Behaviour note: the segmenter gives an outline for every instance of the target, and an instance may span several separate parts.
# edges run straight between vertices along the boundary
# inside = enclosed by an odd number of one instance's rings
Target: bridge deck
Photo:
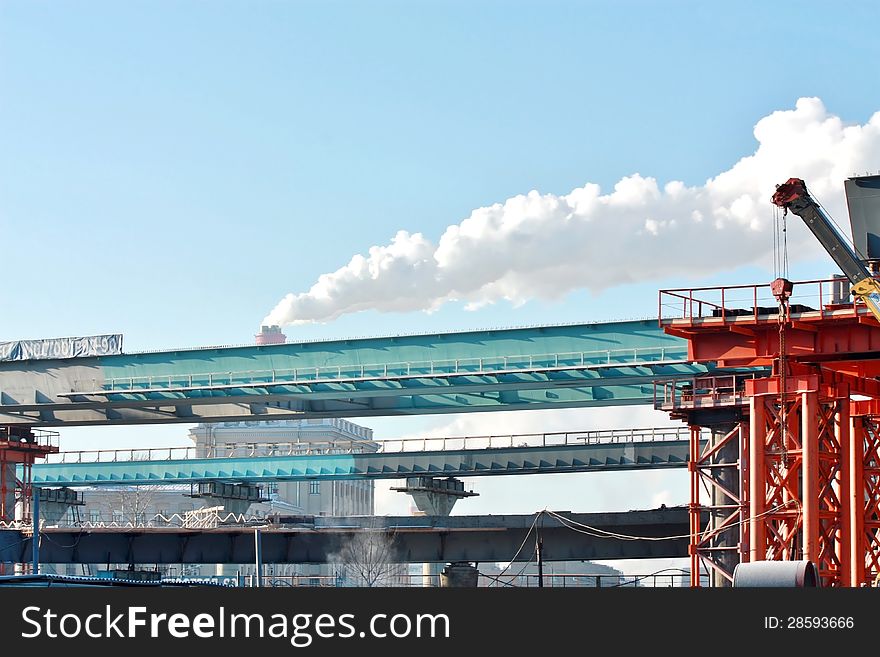
[[[396,562],[506,562],[513,558],[535,519],[534,515],[496,516],[404,517],[362,517],[315,519],[315,526],[268,528],[262,532],[262,559],[264,563],[324,563],[358,532],[383,530],[392,538]],[[42,532],[40,555],[42,563],[208,564],[225,563],[254,563],[254,533],[251,527],[230,527],[205,530],[166,529],[48,529]],[[565,523],[549,515],[542,517],[543,558],[547,561],[679,557],[687,555],[688,512],[684,506],[645,511],[581,514],[561,513]],[[18,530],[0,530],[0,562],[24,562],[30,560],[31,538]],[[634,540],[608,536],[608,532],[630,536],[664,538],[669,540]],[[598,530],[589,535],[572,529],[584,525]],[[517,559],[532,559],[532,550],[522,550]]]
[[[313,417],[353,417],[653,403],[654,381],[704,374],[713,370],[707,365],[688,362],[686,340],[665,334],[656,321],[649,320],[285,344],[156,352],[55,360],[0,362],[0,423],[27,423],[38,426],[163,423]]]
[[[234,449],[231,456],[221,453],[212,457],[201,455],[193,448],[168,448],[153,450],[111,450],[100,452],[58,453],[51,462],[34,465],[32,475],[34,484],[46,486],[84,486],[132,484],[175,484],[211,481],[243,482],[298,481],[317,479],[383,479],[422,475],[443,476],[472,476],[551,473],[686,467],[688,453],[688,428],[670,428],[508,436],[429,439],[390,441],[390,446],[402,451],[363,452],[358,443],[352,443],[349,450],[333,449],[334,453],[304,453],[310,448],[307,443],[252,445]],[[418,451],[407,451],[414,446],[423,448]]]

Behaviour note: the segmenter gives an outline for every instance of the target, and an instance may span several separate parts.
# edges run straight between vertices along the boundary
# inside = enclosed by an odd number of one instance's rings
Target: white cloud
[[[588,183],[563,196],[532,191],[474,211],[466,219],[447,228],[436,244],[420,233],[398,232],[388,245],[371,247],[366,256],[357,255],[336,271],[322,275],[308,291],[286,295],[264,320],[264,324],[296,324],[327,321],[363,310],[393,311],[432,310],[451,300],[462,301],[471,309],[502,300],[518,304],[532,298],[556,298],[578,287],[597,291],[633,281],[672,276],[701,276],[739,264],[768,262],[772,252],[772,207],[769,200],[776,185],[793,176],[802,178],[835,217],[846,217],[842,181],[855,173],[877,168],[880,151],[880,112],[864,124],[846,125],[840,118],[829,113],[819,98],[800,98],[793,109],[774,112],[758,121],[754,129],[757,149],[702,185],[690,187],[675,179],[662,185],[654,178],[635,173],[618,181],[610,193],[603,193],[597,184]],[[793,259],[819,252],[807,232],[794,230],[788,235]]]

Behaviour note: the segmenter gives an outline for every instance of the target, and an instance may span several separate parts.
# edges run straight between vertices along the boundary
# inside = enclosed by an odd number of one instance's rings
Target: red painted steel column
[[[688,468],[690,481],[690,495],[689,516],[690,538],[689,552],[690,562],[690,587],[700,587],[700,570],[699,547],[701,533],[700,522],[700,503],[699,496],[700,492],[698,463],[700,458],[700,436],[701,432],[699,426],[691,426],[690,431]]]
[[[853,581],[850,564],[853,536],[851,529],[850,456],[851,447],[854,436],[851,430],[850,405],[849,395],[838,399],[839,408],[835,416],[835,435],[840,447],[840,461],[839,488],[836,493],[840,504],[840,534],[838,538],[838,551],[837,555],[840,562],[840,585],[844,587],[858,586],[857,582]]]
[[[818,567],[819,548],[819,506],[818,417],[818,392],[802,392],[801,417],[802,470],[801,500],[803,515],[802,529],[803,533],[803,558],[812,562]]]
[[[867,420],[865,416],[859,416],[852,419],[852,440],[849,455],[850,462],[849,471],[850,550],[850,580],[853,586],[860,586],[865,580],[866,551],[871,548],[867,543],[864,527],[865,511],[865,492],[864,467],[866,434],[867,428],[865,424]]]
[[[749,468],[749,513],[750,533],[749,561],[758,561],[766,559],[766,544],[764,520],[763,516],[765,509],[765,465],[766,417],[765,398],[761,396],[752,396],[749,401],[750,407]]]
[[[741,530],[740,535],[739,556],[740,562],[746,562],[750,560],[750,524],[747,520],[748,516],[750,495],[749,484],[749,474],[751,467],[749,448],[750,443],[748,423],[744,421],[739,423],[740,454],[739,465],[740,484],[739,493],[740,515],[740,524]]]

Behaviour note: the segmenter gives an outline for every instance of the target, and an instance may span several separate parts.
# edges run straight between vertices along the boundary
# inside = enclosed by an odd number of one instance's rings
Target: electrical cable
[[[634,584],[645,579],[659,575],[665,572],[674,571],[681,574],[686,574],[690,572],[689,570],[681,568],[665,568],[645,575],[637,576],[628,581],[624,581],[615,585],[603,588],[614,588],[623,587],[632,584]]]
[[[543,513],[547,512],[546,509],[536,513],[534,520],[517,551],[511,559],[498,575],[498,578],[507,571],[519,555],[526,544],[532,531],[534,530],[539,519]]]
[[[780,219],[779,218],[780,212],[778,206],[772,205],[773,221],[773,258],[774,278],[778,278],[780,274],[779,273],[779,224]]]
[[[674,536],[660,537],[655,537],[637,536],[617,533],[586,525],[565,517],[553,511],[545,510],[547,514],[559,520],[562,525],[571,530],[593,536],[597,538],[615,538],[621,540],[636,540],[655,541],[678,540],[690,538],[690,534]],[[755,519],[769,515],[786,507],[793,503],[800,507],[798,500],[792,499],[769,509],[755,517]],[[751,519],[743,519],[729,525],[726,529],[732,528],[748,522]]]
[[[520,577],[529,565],[534,561],[537,554],[537,546],[536,546],[530,558],[525,562],[523,566],[517,574],[512,577],[515,579]]]
[[[515,585],[501,580],[497,577],[478,571],[479,575],[487,578],[505,586],[512,587],[516,587]],[[488,586],[491,587],[491,585]]]

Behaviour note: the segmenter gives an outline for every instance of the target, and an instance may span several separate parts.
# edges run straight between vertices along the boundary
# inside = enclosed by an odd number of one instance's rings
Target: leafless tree
[[[118,490],[108,495],[103,505],[108,513],[102,513],[102,517],[106,515],[112,519],[121,516],[121,523],[130,523],[134,526],[145,526],[154,514],[156,486],[140,485]]]
[[[341,550],[336,554],[334,560],[340,563],[347,577],[355,586],[372,587],[391,585],[399,570],[399,565],[394,559],[396,552],[396,536],[387,529],[370,526],[357,531],[343,543]]]

